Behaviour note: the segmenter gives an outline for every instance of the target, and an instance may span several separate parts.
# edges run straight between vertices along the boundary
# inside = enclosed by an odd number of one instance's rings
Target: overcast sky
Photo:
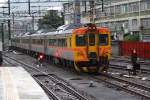
[[[7,0],[0,0],[0,2],[5,2]],[[3,4],[0,4],[1,7]]]
[[[40,3],[42,4],[38,3],[33,3],[35,4],[31,3],[31,10],[39,10],[39,6],[38,8],[39,5],[41,10],[44,9],[44,10],[48,9],[61,10],[62,9],[61,6],[62,8],[61,3],[55,2],[57,3],[52,2],[50,3]],[[11,4],[11,12],[22,11],[28,11],[28,3],[22,3],[18,4]],[[25,1],[29,1],[27,0],[9,0],[11,1],[18,1],[22,2]],[[7,2],[8,0],[0,0],[0,3],[3,2]],[[33,1],[39,1],[37,0],[30,0]],[[0,13],[2,10],[3,9],[0,9]],[[4,4],[0,4],[0,6],[1,6]],[[33,8],[32,6],[37,6]],[[47,1],[45,0],[44,0],[42,1]],[[7,6],[7,4],[4,5]]]

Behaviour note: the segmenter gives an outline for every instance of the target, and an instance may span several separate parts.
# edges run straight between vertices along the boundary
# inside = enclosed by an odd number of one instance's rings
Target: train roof
[[[96,25],[94,24],[88,23],[90,24],[85,25],[85,26],[84,28],[82,24],[75,24],[63,25],[57,28],[57,30],[52,32],[48,32],[48,30],[42,29],[35,32],[34,33],[28,32],[17,35],[16,37],[31,37],[29,36],[33,37],[36,36],[34,37],[39,36],[45,36],[54,35],[69,34],[73,33],[76,34],[82,34],[86,33],[87,30],[92,27],[93,28],[97,29],[103,33],[109,32],[109,29],[106,27],[96,27]]]
[[[47,32],[49,31],[45,29],[41,29],[33,33],[29,32],[23,33],[21,33],[15,36],[14,38],[21,37],[25,37],[32,36],[30,37],[35,36],[40,36],[51,35],[64,34],[71,34],[73,30],[74,29],[78,28],[84,25],[80,24],[69,24],[67,25],[63,25],[57,28],[56,31],[51,32]]]
[[[69,29],[71,30],[60,31],[62,32],[58,31],[50,32],[38,34],[34,34],[30,35],[31,37],[36,36],[43,36],[56,35],[67,34],[71,34],[73,30],[74,29]]]

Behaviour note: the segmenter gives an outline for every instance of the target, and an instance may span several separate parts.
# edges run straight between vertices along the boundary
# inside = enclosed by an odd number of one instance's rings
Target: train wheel
[[[108,70],[108,66],[103,65],[103,67],[102,65],[99,69],[99,72],[107,72]]]
[[[77,66],[76,62],[74,62],[74,67],[76,72],[81,73],[81,69]]]
[[[66,67],[67,63],[66,65],[66,60],[64,59],[61,60],[63,67]]]
[[[98,73],[98,68],[97,67],[93,67],[89,68],[91,67],[86,67],[86,71],[85,69],[84,72],[91,73]]]
[[[56,65],[61,65],[61,59],[60,59],[56,57],[53,58],[53,63]]]

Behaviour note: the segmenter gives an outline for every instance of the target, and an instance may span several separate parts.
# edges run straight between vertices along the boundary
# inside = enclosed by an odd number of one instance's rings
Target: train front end
[[[76,29],[75,30],[73,33],[73,40],[74,58],[74,65],[76,70],[79,71],[88,72],[92,72],[107,71],[109,64],[109,60],[111,51],[110,42],[110,33],[108,29],[106,28],[97,28],[94,24],[90,24],[86,26],[88,27]]]

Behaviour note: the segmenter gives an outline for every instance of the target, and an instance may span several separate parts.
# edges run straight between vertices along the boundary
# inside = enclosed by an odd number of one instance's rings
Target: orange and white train
[[[63,30],[52,32],[44,32],[40,34],[35,34],[19,36],[12,38],[12,47],[13,49],[22,51],[31,55],[36,55],[34,54],[40,53],[44,54],[47,61],[52,62],[56,64],[60,64],[64,66],[73,66],[77,71],[88,72],[92,72],[107,71],[109,64],[110,57],[111,53],[111,43],[110,32],[108,28],[100,27],[96,27],[96,25],[92,24],[88,24],[84,27],[80,27],[72,29]]]

